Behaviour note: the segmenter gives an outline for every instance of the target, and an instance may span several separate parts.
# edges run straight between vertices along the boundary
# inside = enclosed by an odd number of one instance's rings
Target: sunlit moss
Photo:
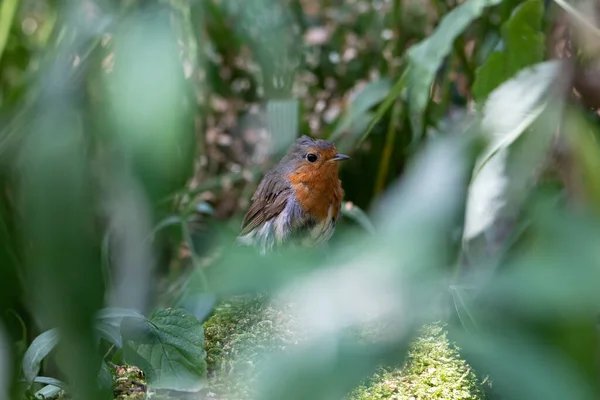
[[[443,325],[431,325],[423,328],[421,334],[412,344],[406,362],[402,367],[382,369],[373,375],[369,380],[352,392],[347,400],[404,399],[442,399],[446,400],[469,399],[483,399],[484,395],[480,381],[465,361],[461,359],[457,348],[448,341]]]
[[[256,355],[264,352],[281,351],[292,347],[303,339],[301,327],[294,318],[292,310],[281,307],[274,308],[265,296],[237,298],[219,306],[216,312],[204,325],[206,337],[207,355],[210,383],[210,391],[218,395],[228,395],[239,400],[253,398],[253,378],[260,367],[260,362]],[[449,343],[442,325],[426,326],[418,339],[413,342],[405,366],[394,369],[382,369],[350,394],[347,400],[396,399],[483,399],[483,394],[477,378],[465,361],[461,359],[456,347]]]

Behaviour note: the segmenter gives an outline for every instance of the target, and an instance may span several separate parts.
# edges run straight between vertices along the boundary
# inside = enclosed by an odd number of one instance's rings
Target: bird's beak
[[[345,160],[350,159],[350,157],[346,155],[338,153],[338,154],[335,155],[332,160],[335,161],[341,161]]]

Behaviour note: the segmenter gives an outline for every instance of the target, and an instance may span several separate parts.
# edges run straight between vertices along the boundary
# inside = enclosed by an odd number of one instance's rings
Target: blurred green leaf
[[[568,180],[567,184],[568,188],[573,191],[579,188],[584,193],[573,193],[573,195],[581,194],[584,200],[594,209],[600,213],[600,144],[598,141],[599,133],[598,126],[590,121],[583,117],[582,112],[574,109],[569,109],[565,117],[563,137],[568,144],[569,150],[573,153],[569,155],[576,167],[576,171],[565,171]]]
[[[350,103],[347,109],[331,134],[328,140],[335,141],[346,131],[367,115],[370,109],[381,102],[389,95],[393,85],[389,79],[383,78],[370,82],[361,89]]]
[[[482,130],[488,141],[487,147],[476,163],[468,193],[463,239],[465,243],[484,233],[498,222],[501,212],[505,212],[510,196],[514,196],[519,192],[523,192],[534,168],[546,152],[549,140],[557,127],[560,109],[548,109],[553,104],[552,89],[556,88],[555,84],[560,75],[562,64],[556,61],[539,64],[524,70],[492,92],[488,98],[483,111]],[[514,176],[509,176],[511,172],[506,169],[509,156],[509,148],[532,124],[545,111],[549,111],[545,115],[548,126],[538,129],[530,135],[537,143],[520,157],[521,163],[515,162]],[[521,169],[526,159],[530,169]]]
[[[57,387],[63,390],[64,390],[68,389],[65,383],[57,379],[51,377],[37,376],[34,380],[34,382]]]
[[[165,389],[181,391],[196,391],[206,387],[207,382],[204,346],[204,334],[202,326],[199,321],[186,311],[181,309],[156,309],[148,322],[146,333],[141,337],[136,338],[124,336],[128,341],[128,346],[125,347],[125,360],[130,363],[145,369],[149,385],[156,389]],[[146,365],[136,364],[140,359],[144,360]]]
[[[508,79],[513,77],[517,72],[526,67],[542,61],[545,53],[545,37],[542,31],[542,22],[544,14],[544,8],[542,0],[527,0],[519,5],[513,12],[511,18],[503,23],[501,30],[504,49],[494,51],[490,54],[484,64],[476,69],[476,77],[472,91],[475,102],[483,102],[491,92]]]
[[[103,388],[109,389],[113,389],[114,385],[113,378],[112,374],[108,365],[105,361],[102,361],[99,372],[98,373],[98,385]]]
[[[364,141],[369,135],[374,127],[385,114],[392,105],[396,99],[400,96],[405,87],[407,83],[408,75],[406,69],[401,76],[396,82],[383,101],[379,106],[376,111],[369,124],[369,125],[364,133],[361,137],[359,141],[360,142]]]
[[[537,399],[560,400],[567,398],[575,398],[584,400],[597,398],[589,383],[585,381],[569,361],[552,349],[545,346],[540,338],[514,330],[511,325],[477,335],[458,333],[454,336],[463,353],[468,356],[469,363],[479,370],[485,370],[492,378],[493,393],[503,398],[518,399]]]
[[[475,312],[471,309],[473,305],[472,297],[466,289],[456,285],[452,285],[450,288],[450,292],[452,296],[456,314],[465,330],[470,333],[479,331],[479,325],[477,321]]]
[[[0,60],[1,60],[8,41],[10,30],[13,24],[14,17],[19,6],[20,0],[3,0],[0,6]]]
[[[299,107],[299,101],[295,99],[268,99],[266,109],[267,127],[272,136],[270,144],[272,153],[280,156],[285,153],[298,136],[299,122],[299,117],[298,113]]]
[[[54,328],[47,331],[41,334],[35,338],[27,350],[23,360],[23,372],[26,380],[31,383],[37,376],[40,370],[42,362],[49,353],[57,346],[59,339],[58,329]]]
[[[342,210],[342,214],[353,220],[359,224],[365,230],[370,233],[375,233],[375,228],[369,218],[365,212],[355,205],[348,202],[343,202],[341,210]]]
[[[108,323],[102,322],[98,322],[95,324],[95,328],[101,338],[103,338],[119,348],[123,347],[122,346],[122,340],[120,328],[119,326],[115,326]]]
[[[102,309],[97,312],[96,318],[101,321],[105,321],[114,325],[118,325],[123,318],[131,318],[146,319],[143,315],[136,311],[131,309],[116,307],[107,307]]]
[[[486,7],[499,4],[502,0],[467,0],[442,17],[441,21],[433,33],[426,39],[408,50],[408,105],[410,112],[410,118],[413,131],[413,140],[422,137],[424,127],[423,123],[424,113],[429,101],[431,88],[438,70],[445,57],[452,51],[454,42],[473,21],[480,16]]]

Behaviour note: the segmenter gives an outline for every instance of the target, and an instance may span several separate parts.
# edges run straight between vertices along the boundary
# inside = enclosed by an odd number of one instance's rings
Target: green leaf
[[[124,318],[133,318],[131,319],[146,321],[146,317],[134,310],[130,309],[115,307],[108,307],[100,310],[96,315],[96,322],[95,327],[100,337],[104,338],[119,348],[123,347],[121,331],[121,324]]]
[[[499,4],[502,0],[468,0],[463,3],[444,16],[439,25],[430,37],[409,49],[408,54],[408,102],[414,139],[422,136],[424,128],[423,123],[423,115],[428,103],[430,95],[430,89],[436,74],[444,58],[451,52],[454,41],[483,11],[487,7]]]
[[[67,390],[67,385],[63,382],[55,378],[49,377],[39,376],[34,379],[34,382],[54,386],[59,388],[63,390]]]
[[[0,60],[2,57],[2,55],[6,46],[15,15],[19,5],[19,0],[3,0],[0,9]]]
[[[351,128],[367,114],[372,107],[381,102],[389,95],[392,85],[389,79],[380,79],[375,81],[370,82],[361,89],[350,103],[348,108],[334,130],[329,138],[330,141],[335,141],[346,131]]]
[[[42,388],[35,393],[35,397],[42,400],[49,399],[56,395],[62,390],[60,387],[52,385],[47,385]]]
[[[30,383],[34,381],[39,372],[43,359],[57,346],[59,339],[59,334],[57,328],[51,329],[41,334],[34,339],[25,354],[23,362],[23,370],[25,379]]]
[[[501,31],[505,49],[493,51],[489,56],[485,63],[476,70],[476,77],[473,87],[473,97],[477,103],[484,101],[490,93],[502,83],[513,76],[522,69],[533,64],[543,61],[545,49],[545,37],[542,31],[542,23],[544,8],[541,0],[528,0],[517,7],[510,19],[503,24]]]
[[[517,205],[525,192],[528,181],[547,149],[551,135],[555,132],[561,111],[552,107],[554,98],[550,94],[562,70],[562,65],[558,60],[539,64],[524,70],[492,92],[485,105],[483,112],[482,128],[487,137],[488,145],[476,163],[469,188],[466,209],[466,218],[463,239],[465,243],[487,232],[496,226],[499,219]],[[520,146],[508,152],[513,143],[522,136],[525,131],[531,128],[536,121],[546,125],[530,130],[528,146]],[[545,117],[539,117],[546,111]]]
[[[103,338],[107,340],[111,343],[120,348],[122,347],[122,339],[121,334],[120,327],[104,322],[99,322],[95,324],[95,328],[101,338]]]
[[[367,128],[365,132],[360,139],[359,143],[363,141],[368,137],[374,127],[385,114],[392,105],[397,98],[402,92],[406,86],[407,80],[408,75],[406,69],[401,76],[396,82],[384,100],[377,109]]]
[[[103,361],[101,364],[97,379],[98,381],[98,385],[103,388],[112,388],[113,386],[113,378],[109,367],[107,363]]]
[[[186,311],[181,309],[158,309],[153,313],[152,318],[148,321],[146,330],[136,337],[129,336],[124,332],[124,338],[128,340],[124,350],[125,362],[140,366],[147,376],[149,385],[157,389],[163,389],[183,391],[195,391],[206,387],[206,367],[204,347],[204,331],[199,321]]]
[[[375,233],[375,228],[369,218],[363,210],[357,206],[348,202],[344,202],[341,209],[343,215],[348,217],[353,220],[369,233]]]
[[[105,321],[109,323],[115,324],[119,325],[123,318],[133,318],[146,319],[146,317],[136,311],[132,309],[123,308],[115,307],[108,307],[102,309],[98,311],[96,318],[100,321]]]

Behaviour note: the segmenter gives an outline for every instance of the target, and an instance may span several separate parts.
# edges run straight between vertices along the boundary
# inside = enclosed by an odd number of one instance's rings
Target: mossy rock
[[[255,398],[253,380],[262,363],[260,355],[275,352],[284,352],[302,342],[304,334],[291,305],[273,305],[266,296],[235,298],[219,306],[212,317],[204,324],[211,397],[220,400],[243,400]],[[461,359],[457,348],[448,341],[443,324],[425,326],[416,340],[412,343],[406,362],[400,367],[382,369],[348,395],[347,400],[396,399],[484,399],[482,384],[466,362]]]

